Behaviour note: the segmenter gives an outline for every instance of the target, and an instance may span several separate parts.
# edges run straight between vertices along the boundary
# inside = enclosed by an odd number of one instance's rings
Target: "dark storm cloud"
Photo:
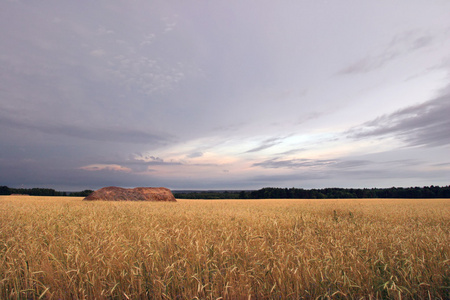
[[[374,137],[388,137],[393,136],[397,137],[405,142],[410,146],[438,146],[450,144],[450,93],[435,99],[421,104],[408,107],[391,114],[382,116],[351,129],[348,133],[351,138],[358,139],[362,139]]]

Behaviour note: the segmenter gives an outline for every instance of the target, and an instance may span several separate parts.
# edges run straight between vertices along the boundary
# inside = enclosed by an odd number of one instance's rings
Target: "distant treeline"
[[[273,188],[269,187],[250,191],[246,190],[242,191],[193,191],[173,192],[175,198],[182,199],[325,199],[360,198],[450,198],[450,186],[426,186],[424,187],[417,187],[399,188],[395,187],[387,188],[366,188],[362,189],[348,188],[350,189],[342,188],[307,189],[297,188]],[[85,190],[78,192],[63,192],[52,189],[44,188],[33,188],[29,189],[21,188],[10,188],[6,186],[0,186],[0,195],[23,194],[34,196],[62,196],[85,197],[92,193],[92,190]]]
[[[178,199],[248,199],[247,194],[251,191],[186,191],[182,192],[174,191],[173,192],[174,197]]]
[[[34,196],[66,196],[81,197],[85,197],[92,193],[94,191],[90,190],[86,190],[78,192],[65,192],[57,191],[53,189],[43,188],[32,188],[28,189],[24,188],[10,188],[6,186],[0,186],[0,195],[4,195],[19,194]]]
[[[424,186],[426,187],[390,188],[370,188],[359,189],[351,188],[347,189],[343,188],[306,189],[296,188],[263,188],[259,190],[251,191],[198,191],[178,193],[174,193],[175,198],[182,199],[331,199],[354,198],[450,198],[450,186],[438,187],[440,186]]]

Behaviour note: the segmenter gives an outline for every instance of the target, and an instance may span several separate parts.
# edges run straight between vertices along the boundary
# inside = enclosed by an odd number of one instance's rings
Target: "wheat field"
[[[83,202],[81,198],[55,197],[0,196],[0,299],[328,299],[449,299],[450,271],[450,200],[440,199],[274,200],[180,200],[176,203],[134,202]]]

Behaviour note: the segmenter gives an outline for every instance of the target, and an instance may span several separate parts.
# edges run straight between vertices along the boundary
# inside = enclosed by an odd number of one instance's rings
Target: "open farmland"
[[[190,299],[195,298],[212,299],[315,298],[391,298],[448,299],[450,280],[450,201],[445,199],[409,200],[401,199],[325,200],[179,200],[175,203],[141,202],[82,202],[82,198],[3,196],[0,200],[0,299]]]

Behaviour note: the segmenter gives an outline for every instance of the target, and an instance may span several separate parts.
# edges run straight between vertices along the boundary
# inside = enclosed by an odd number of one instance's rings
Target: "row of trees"
[[[174,193],[174,197],[182,199],[326,199],[359,198],[450,198],[450,186],[439,187],[439,186],[427,186],[423,187],[417,187],[399,188],[395,187],[389,188],[370,188],[358,189],[352,188],[348,189],[340,188],[309,189],[309,190],[298,188],[263,188],[259,190],[251,191],[222,191],[218,192],[210,191],[202,191],[178,193]]]
[[[248,198],[246,192],[244,191],[192,191],[178,192],[174,191],[173,193],[175,198],[180,199],[244,199]]]
[[[427,186],[423,187],[418,187],[398,188],[394,187],[388,188],[372,188],[356,189],[352,188],[348,189],[340,188],[309,189],[309,190],[298,188],[263,188],[259,190],[249,191],[203,191],[181,192],[174,192],[175,198],[184,199],[291,199],[328,199],[351,198],[450,198],[450,186]],[[46,188],[33,188],[29,189],[19,188],[10,188],[6,186],[0,186],[0,195],[23,194],[35,196],[65,196],[86,197],[94,191],[86,190],[78,192],[62,192]]]
[[[57,191],[53,189],[45,188],[32,188],[28,189],[24,188],[10,188],[6,186],[0,186],[0,195],[22,194],[26,195],[37,196],[68,196],[81,197],[85,197],[92,193],[94,191],[90,190],[86,190],[77,192],[65,192]]]

